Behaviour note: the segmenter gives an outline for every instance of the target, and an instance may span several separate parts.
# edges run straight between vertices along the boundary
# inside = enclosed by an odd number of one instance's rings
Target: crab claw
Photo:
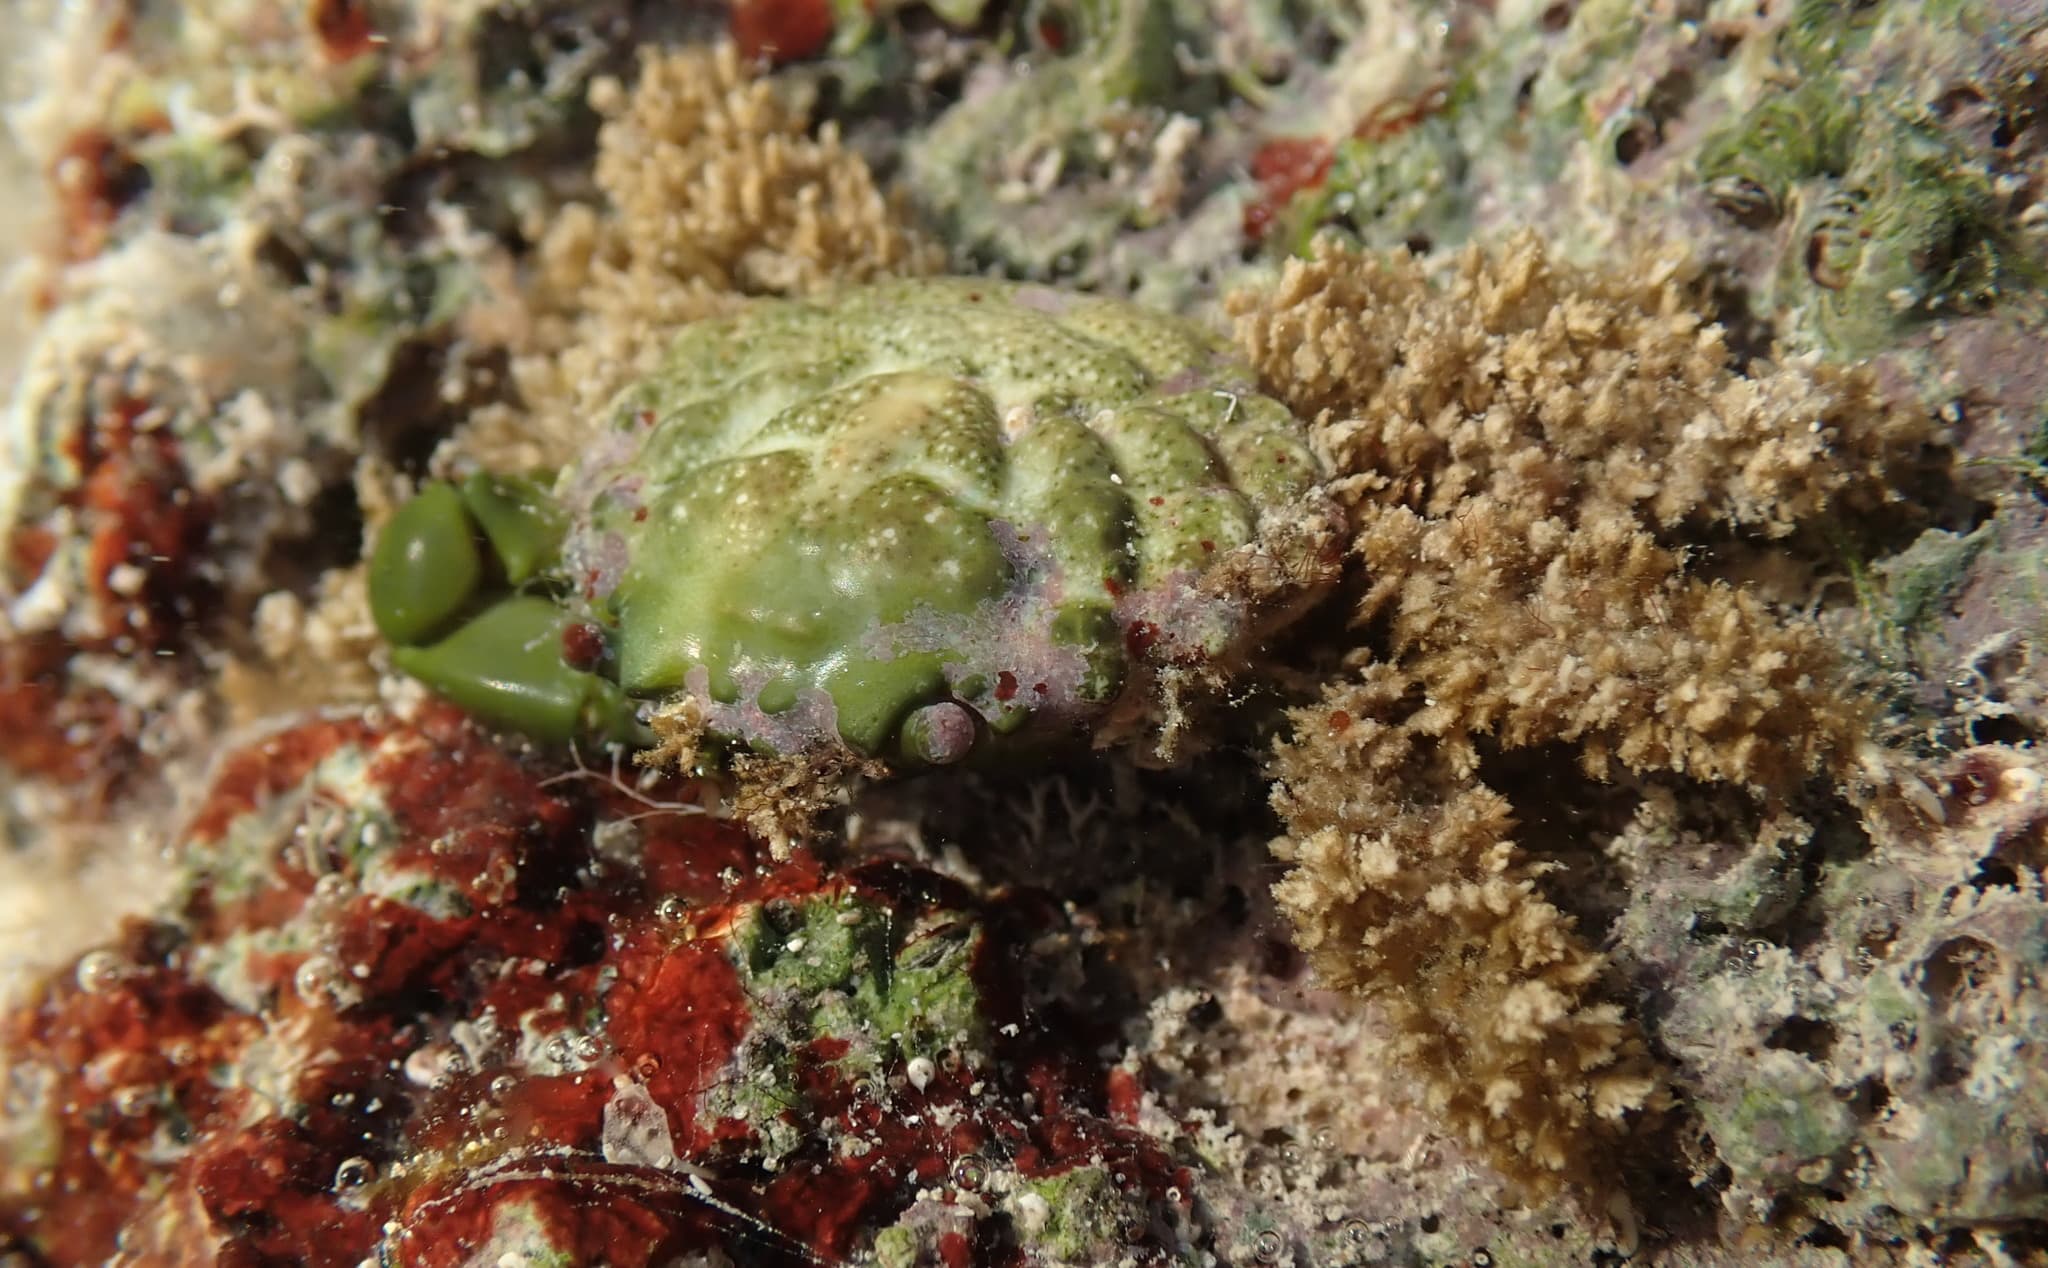
[[[378,630],[389,642],[401,647],[425,641],[447,627],[471,602],[484,581],[484,562],[473,522],[460,494],[453,486],[436,481],[398,509],[384,530],[371,557],[368,580],[371,613]]]

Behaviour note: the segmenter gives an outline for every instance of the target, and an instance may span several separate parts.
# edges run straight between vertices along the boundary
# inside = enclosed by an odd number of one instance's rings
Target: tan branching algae
[[[611,79],[594,84],[591,103],[604,117],[593,175],[605,205],[572,204],[553,218],[540,242],[540,310],[513,369],[532,416],[497,420],[487,431],[497,442],[471,437],[500,464],[503,446],[539,434],[552,442],[521,465],[557,464],[573,453],[586,425],[626,382],[646,372],[672,332],[689,321],[730,312],[747,296],[812,294],[837,285],[937,271],[944,253],[914,227],[900,199],[885,193],[861,156],[842,145],[832,124],[812,130],[810,95],[797,80],[761,77],[729,43],[645,52],[631,93]]]
[[[1399,1054],[1425,1081],[1435,1110],[1527,1182],[1588,1178],[1600,1143],[1666,1100],[1642,1038],[1598,989],[1605,961],[1543,892],[1546,865],[1516,846],[1511,805],[1480,778],[1486,751],[1566,744],[1588,776],[1661,771],[1778,794],[1853,765],[1868,725],[1865,706],[1844,694],[1836,654],[1813,622],[1782,616],[1750,592],[1687,574],[1677,533],[1733,529],[1780,538],[1820,516],[1870,512],[1894,498],[1886,473],[1903,468],[1931,438],[1920,416],[1885,408],[1867,376],[1834,366],[1757,364],[1738,374],[1721,332],[1698,315],[1691,277],[1674,259],[1635,259],[1624,273],[1581,273],[1553,264],[1530,236],[1493,253],[1468,249],[1441,287],[1414,261],[1325,251],[1290,266],[1272,292],[1236,297],[1239,336],[1273,394],[1311,417],[1364,574],[1351,619],[1359,641],[1317,703],[1298,709],[1275,765],[1290,873],[1276,891],[1322,977],[1378,999],[1401,1036]]]

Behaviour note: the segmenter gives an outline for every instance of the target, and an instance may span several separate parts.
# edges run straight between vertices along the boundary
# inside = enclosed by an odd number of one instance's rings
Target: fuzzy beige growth
[[[1278,749],[1276,800],[1290,834],[1277,848],[1295,867],[1276,891],[1321,974],[1382,1001],[1445,1121],[1494,1152],[1506,1171],[1536,1185],[1593,1178],[1599,1143],[1663,1097],[1643,1043],[1615,1006],[1597,1001],[1604,962],[1539,888],[1545,868],[1515,846],[1509,803],[1477,779],[1483,748],[1565,744],[1589,775],[1662,770],[1779,793],[1822,771],[1846,772],[1868,723],[1816,625],[1784,618],[1747,592],[1685,575],[1675,536],[1728,526],[1777,538],[1825,511],[1867,512],[1891,499],[1885,472],[1905,467],[1931,439],[1924,419],[1884,408],[1864,374],[1812,363],[1735,372],[1721,332],[1698,316],[1692,278],[1676,259],[1637,260],[1624,272],[1587,274],[1558,267],[1526,236],[1493,253],[1469,249],[1439,285],[1415,262],[1324,251],[1290,267],[1272,293],[1235,298],[1239,335],[1272,393],[1312,417],[1364,570],[1346,676],[1294,717],[1293,737]]]
[[[841,284],[938,271],[944,252],[913,228],[902,201],[883,192],[863,158],[843,146],[832,124],[810,130],[811,94],[796,80],[757,77],[730,43],[646,52],[631,92],[609,79],[593,86],[592,104],[604,117],[594,175],[607,207],[572,205],[557,215],[540,241],[538,287],[544,308],[514,371],[532,416],[504,419],[541,446],[518,465],[557,464],[575,451],[584,427],[625,383],[645,374],[678,325],[730,311],[747,296],[807,294]],[[495,449],[479,434],[472,450]]]
[[[1510,839],[1512,819],[1506,800],[1456,771],[1447,752],[1409,726],[1417,680],[1388,664],[1366,668],[1361,681],[1332,689],[1321,706],[1296,712],[1296,739],[1281,751],[1279,805],[1293,835],[1275,845],[1280,858],[1295,865],[1275,892],[1298,926],[1298,940],[1326,982],[1378,998],[1397,1036],[1394,1058],[1424,1076],[1430,1111],[1497,1156],[1509,1174],[1537,1181],[1588,1177],[1590,1136],[1619,1126],[1628,1112],[1660,1104],[1660,1084],[1641,1040],[1615,1005],[1589,1001],[1605,963],[1536,888],[1544,868],[1523,856]]]
[[[1274,392],[1305,417],[1321,416],[1323,441],[1347,500],[1446,517],[1480,494],[1544,513],[1670,529],[1719,522],[1780,537],[1826,509],[1866,512],[1893,498],[1891,480],[1931,438],[1924,418],[1885,408],[1866,372],[1807,360],[1735,373],[1723,331],[1699,315],[1695,268],[1678,254],[1637,259],[1612,272],[1588,273],[1554,266],[1532,235],[1521,235],[1494,255],[1474,247],[1461,254],[1440,289],[1412,258],[1347,255],[1324,246],[1312,261],[1291,263],[1273,293],[1233,299],[1239,340]]]

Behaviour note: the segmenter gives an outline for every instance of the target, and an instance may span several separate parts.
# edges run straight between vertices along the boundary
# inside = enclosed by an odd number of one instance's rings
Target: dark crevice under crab
[[[656,372],[622,392],[578,459],[552,483],[484,474],[424,487],[387,525],[370,564],[371,607],[399,668],[491,722],[557,742],[583,734],[648,743],[664,718],[687,714],[705,735],[759,752],[796,756],[834,749],[902,768],[937,765],[1170,731],[1187,692],[1217,681],[1334,579],[1338,524],[1302,427],[1217,340],[1196,326],[1119,301],[980,279],[883,283],[815,301],[764,301],[736,317],[684,327]]]

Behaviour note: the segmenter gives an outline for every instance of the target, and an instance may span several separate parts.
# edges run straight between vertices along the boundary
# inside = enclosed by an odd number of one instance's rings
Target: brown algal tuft
[[[1379,1000],[1443,1119],[1533,1186],[1596,1178],[1595,1152],[1666,1099],[1642,1038],[1598,987],[1606,963],[1540,889],[1546,865],[1517,847],[1509,802],[1478,779],[1482,749],[1561,745],[1592,778],[1658,770],[1782,795],[1818,774],[1848,778],[1869,728],[1866,703],[1845,691],[1837,657],[1816,624],[1782,615],[1752,593],[1685,573],[1678,535],[1729,529],[1779,539],[1824,514],[1863,514],[1897,500],[1886,473],[1905,470],[1933,439],[1926,419],[1885,407],[1866,373],[1831,365],[1754,363],[1739,374],[1722,332],[1699,315],[1693,273],[1676,257],[1639,258],[1612,272],[1565,269],[1525,235],[1494,251],[1467,249],[1439,283],[1417,261],[1322,250],[1290,265],[1272,291],[1233,298],[1239,337],[1271,393],[1311,418],[1363,568],[1346,671],[1294,720],[1276,755],[1276,801],[1289,833],[1276,848],[1295,867],[1275,890],[1321,975]]]
[[[811,95],[797,80],[757,76],[733,44],[646,53],[630,93],[610,79],[593,85],[592,104],[604,117],[594,175],[607,206],[572,205],[556,217],[541,240],[539,285],[544,310],[514,371],[533,415],[504,418],[471,433],[470,450],[521,446],[514,465],[558,464],[578,450],[589,421],[626,383],[647,373],[679,325],[732,310],[745,296],[810,294],[842,284],[939,271],[944,253],[915,229],[901,200],[884,192],[861,156],[843,146],[833,125],[811,126]]]

